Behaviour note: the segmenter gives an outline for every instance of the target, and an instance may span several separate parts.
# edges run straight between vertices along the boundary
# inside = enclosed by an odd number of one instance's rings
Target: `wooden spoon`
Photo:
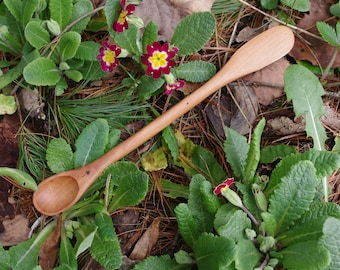
[[[209,96],[216,91],[227,84],[245,75],[261,69],[279,59],[288,53],[294,45],[294,36],[291,30],[284,26],[276,26],[262,33],[251,40],[237,50],[225,66],[209,81],[142,129],[114,148],[97,160],[83,167],[53,175],[40,183],[37,190],[33,195],[33,201],[34,205],[38,211],[45,215],[52,216],[62,212],[69,208],[78,201],[91,185],[110,164],[119,160],[144,143]]]

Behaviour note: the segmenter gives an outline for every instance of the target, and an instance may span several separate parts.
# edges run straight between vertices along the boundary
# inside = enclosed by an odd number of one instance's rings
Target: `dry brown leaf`
[[[340,132],[340,113],[333,108],[331,107],[329,103],[326,103],[325,105],[324,103],[325,113],[326,114],[321,117],[321,121],[327,126],[328,126],[333,129],[337,132]]]
[[[294,47],[289,54],[297,60],[306,60],[310,61],[314,65],[320,65],[325,68],[327,67],[333,55],[335,48],[329,45],[325,42],[321,40],[302,33],[299,34],[302,38],[296,38]],[[337,23],[337,19],[328,20],[333,16],[329,12],[330,5],[336,2],[334,1],[316,0],[311,2],[311,7],[309,13],[304,15],[302,19],[298,21],[297,26],[298,27],[316,35],[320,37],[320,34],[315,26],[317,21],[326,21],[333,26]],[[334,68],[340,66],[340,51],[335,61],[332,66]]]
[[[283,94],[283,89],[284,81],[283,76],[285,69],[291,64],[284,58],[282,58],[270,65],[258,71],[244,77],[243,79],[246,81],[252,82],[254,85],[253,89],[257,97],[259,103],[264,105],[268,105],[276,98]]]
[[[61,232],[62,219],[62,215],[59,215],[57,222],[56,228],[55,229],[44,241],[41,247],[39,255],[39,264],[43,270],[45,270],[52,269],[55,265],[59,249],[60,236]]]
[[[28,239],[28,235],[30,230],[28,226],[29,222],[27,218],[20,214],[21,215],[17,215],[12,219],[5,219],[2,223],[4,230],[5,231],[0,234],[0,244],[3,246],[12,246],[25,241]]]
[[[159,218],[155,218],[150,226],[145,232],[136,244],[132,252],[129,257],[130,259],[135,260],[142,260],[146,258],[151,252],[153,248],[157,242],[159,235],[159,226],[161,219]]]
[[[297,133],[302,132],[305,130],[305,123],[303,119],[301,117],[294,120],[294,121],[289,118],[285,116],[281,116],[267,121],[267,125],[275,134],[280,135],[288,135]]]

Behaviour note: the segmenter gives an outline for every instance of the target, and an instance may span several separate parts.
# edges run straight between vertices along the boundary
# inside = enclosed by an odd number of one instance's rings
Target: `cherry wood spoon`
[[[43,214],[51,216],[61,213],[76,203],[104,170],[110,164],[119,160],[134,150],[201,102],[216,91],[227,84],[243,76],[261,69],[279,59],[288,53],[294,45],[294,36],[292,32],[288,27],[282,26],[277,26],[265,31],[248,42],[235,52],[226,65],[211,79],[201,87],[191,94],[186,97],[170,109],[139,131],[95,161],[83,167],[57,174],[50,177],[41,182],[38,186],[38,190],[33,195],[33,202],[36,209]]]

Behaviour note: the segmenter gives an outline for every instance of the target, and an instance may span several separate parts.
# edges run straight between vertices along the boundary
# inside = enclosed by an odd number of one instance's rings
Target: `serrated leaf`
[[[39,49],[40,49],[45,46],[50,42],[50,35],[48,31],[44,28],[42,26],[40,21],[34,21],[31,21],[26,25],[24,33],[26,39],[34,48]]]
[[[24,68],[23,73],[24,79],[25,79],[27,83],[38,86],[46,86],[50,85],[50,86],[54,85],[59,81],[60,77],[61,76],[59,71],[54,62],[50,59],[43,57],[41,57],[36,59],[31,62]]]
[[[287,269],[312,270],[316,270],[323,269],[329,264],[330,260],[330,255],[327,249],[321,245],[319,245],[317,241],[308,241],[306,242],[298,243],[294,245],[288,247],[279,252],[283,257],[282,262],[283,266]]]
[[[306,12],[310,10],[310,0],[281,0],[281,3],[290,7],[294,9],[302,12]]]
[[[262,147],[260,161],[262,163],[271,163],[278,159],[281,159],[292,154],[294,154],[298,151],[296,151],[296,147],[282,144],[278,144],[280,145],[270,145],[263,148]]]
[[[270,198],[270,204],[268,210],[269,213],[273,214],[277,222],[277,233],[284,231],[307,211],[308,211],[311,203],[315,195],[317,180],[315,173],[316,171],[311,161],[300,161],[291,167],[290,171],[282,178],[281,182],[275,190],[273,194]]]
[[[97,159],[103,155],[105,151],[105,147],[108,141],[109,128],[107,120],[103,119],[98,119],[86,126],[80,134],[75,143],[76,150],[74,153],[74,167],[76,168],[81,167]]]
[[[257,249],[252,241],[247,239],[242,239],[237,242],[236,248],[237,250],[235,258],[235,265],[237,270],[244,270],[255,269],[255,267],[259,261],[261,257],[261,255]]]
[[[167,146],[167,147],[170,151],[172,159],[175,161],[177,160],[179,152],[179,149],[175,134],[173,130],[170,126],[169,126],[162,130],[162,137]]]
[[[324,150],[324,145],[327,138],[325,130],[319,118],[325,113],[323,103],[321,96],[325,93],[321,84],[316,76],[306,68],[299,65],[291,65],[284,71],[284,91],[286,92],[288,100],[292,100],[293,102],[294,111],[297,117],[305,114],[307,136],[311,136],[313,138],[314,148],[318,150]]]
[[[319,219],[323,217],[333,217],[339,219],[340,219],[340,207],[338,204],[327,202],[316,202],[311,205],[309,212],[308,210],[303,216],[302,214],[301,218],[297,221],[298,224],[307,223],[315,219]]]
[[[98,233],[101,240],[106,241],[114,241],[116,238],[117,237],[114,231],[114,228],[113,223],[111,218],[108,214],[104,212],[100,212],[95,215],[95,221],[98,227]]]
[[[35,181],[32,177],[32,176],[25,172],[18,169],[5,167],[0,167],[0,176],[10,177],[12,183],[28,189],[33,191],[37,191],[37,185]]]
[[[64,29],[69,22],[71,17],[72,11],[72,0],[50,0],[49,3],[49,7],[51,18],[56,21],[60,26],[62,31]]]
[[[326,23],[321,21],[318,21],[316,24],[317,28],[321,35],[324,40],[332,46],[338,47],[339,45],[340,47],[340,38],[333,27]]]
[[[327,268],[324,269],[329,270],[333,270],[340,269],[340,233],[339,235],[340,227],[340,220],[332,217],[329,217],[325,222],[323,228],[323,235],[319,242],[319,244],[320,244],[327,248],[330,254],[331,260],[331,261]]]
[[[60,57],[61,57],[61,61],[59,62],[63,62],[74,57],[76,53],[81,42],[81,37],[79,33],[72,31],[68,31],[70,32],[65,33],[60,39],[59,45],[58,45]]]
[[[198,225],[192,215],[187,204],[181,203],[175,207],[174,211],[176,215],[176,218],[179,230],[182,237],[187,244],[192,247],[194,243],[198,238],[200,234],[199,232]]]
[[[91,1],[89,0],[79,0],[78,2],[77,0],[73,7],[72,12],[70,19],[70,22],[72,22],[84,15],[89,13],[89,12],[93,10],[93,6]],[[74,25],[70,30],[73,31],[80,33],[84,30],[91,19],[91,16],[87,16],[87,17],[83,19]]]
[[[148,99],[154,94],[163,86],[165,81],[161,78],[157,79],[154,79],[150,76],[142,75],[140,79],[140,82],[138,94],[146,100]]]
[[[140,55],[141,53],[139,50],[137,41],[139,37],[139,28],[132,24],[130,24],[128,29],[124,31],[121,33],[117,33],[114,38],[117,44],[122,48],[123,48],[133,55]]]
[[[178,78],[183,79],[187,81],[196,83],[208,81],[212,76],[214,76],[216,72],[216,66],[213,64],[208,62],[202,61],[190,61],[192,62],[184,63],[174,68],[174,70]]]
[[[217,231],[219,235],[227,237],[235,241],[239,241],[241,239],[247,239],[245,233],[245,229],[251,228],[251,221],[243,211],[236,207],[230,204],[223,204],[218,210],[215,216],[214,223],[214,227],[216,231]]]
[[[69,144],[62,138],[53,138],[49,143],[46,150],[46,157],[47,163],[52,172],[56,174],[65,171],[73,169],[73,153],[71,148]]]
[[[204,233],[198,239],[195,243],[193,248],[197,263],[199,269],[223,269],[229,265],[230,265],[234,258],[236,251],[236,249],[234,241],[226,237],[220,236],[216,236],[212,234]]]
[[[152,21],[150,21],[146,26],[143,34],[142,41],[142,45],[143,53],[147,53],[146,49],[146,45],[152,44],[155,40],[156,42],[158,38],[158,25]]]
[[[178,55],[180,56],[187,55],[191,54],[201,49],[208,41],[212,35],[215,29],[216,23],[215,19],[212,13],[208,12],[196,12],[184,18],[177,26],[174,31],[174,33],[170,43],[175,46],[179,49]]]
[[[251,137],[251,140],[248,153],[247,152],[246,164],[245,162],[244,178],[241,180],[247,185],[249,185],[253,183],[256,170],[257,169],[260,158],[260,146],[262,133],[265,125],[265,118],[262,118],[255,128],[253,133]]]
[[[211,183],[207,181],[203,181],[200,186],[200,192],[202,197],[202,201],[205,211],[206,211],[212,215],[215,215],[217,211],[220,206],[220,201],[216,195],[212,192],[212,187]]]
[[[277,223],[275,217],[270,213],[266,212],[262,212],[261,214],[262,220],[263,218],[263,222],[261,225],[261,230],[262,228],[265,232],[269,234],[269,236],[274,236],[277,229]]]
[[[226,128],[226,139],[224,143],[223,148],[227,161],[230,165],[235,176],[241,179],[244,179],[244,174],[247,154],[249,150],[249,145],[247,144],[246,137],[243,136],[236,131],[230,128]]]
[[[74,57],[78,59],[91,61],[95,61],[98,54],[101,46],[97,43],[93,41],[87,41],[80,43],[80,44],[78,48]]]
[[[135,265],[133,269],[134,270],[144,270],[157,269],[178,270],[183,269],[187,269],[187,268],[179,266],[177,262],[175,260],[171,259],[169,255],[163,255],[158,257],[154,256],[150,256],[141,262]]]

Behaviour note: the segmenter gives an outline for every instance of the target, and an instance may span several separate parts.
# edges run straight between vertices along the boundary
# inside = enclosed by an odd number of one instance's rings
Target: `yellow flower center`
[[[163,68],[167,66],[168,64],[167,59],[166,61],[167,55],[167,54],[168,53],[164,52],[155,51],[151,57],[149,57],[149,61],[151,62],[152,68],[156,70],[162,67]]]
[[[115,58],[116,56],[114,51],[110,50],[105,50],[104,55],[102,59],[104,60],[102,61],[105,61],[107,65],[109,65],[115,62]]]
[[[124,24],[125,20],[126,20],[127,12],[124,10],[122,10],[119,16],[118,21],[120,24]]]

